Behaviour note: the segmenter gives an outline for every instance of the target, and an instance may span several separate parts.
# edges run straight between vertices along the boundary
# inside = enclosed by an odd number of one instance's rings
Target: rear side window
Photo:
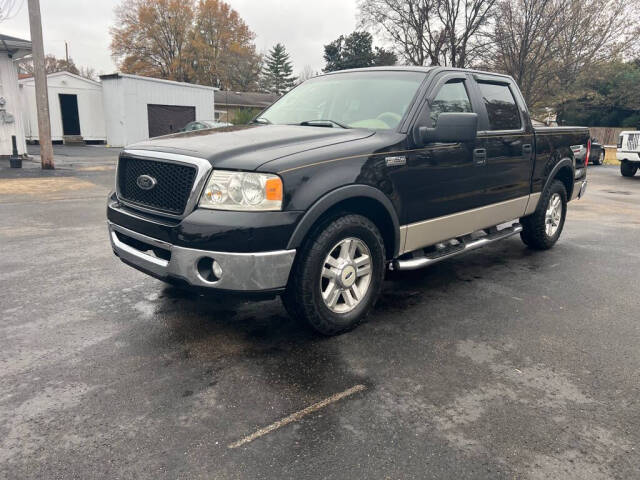
[[[432,127],[435,127],[439,114],[447,112],[472,112],[471,104],[465,87],[463,81],[453,81],[442,86],[432,103],[431,107],[430,116],[432,123]]]
[[[617,148],[622,148],[623,142],[623,135],[619,135],[617,146]]]
[[[516,130],[520,129],[522,125],[520,113],[519,109],[512,93],[507,85],[479,82],[478,85],[488,114],[490,130]]]

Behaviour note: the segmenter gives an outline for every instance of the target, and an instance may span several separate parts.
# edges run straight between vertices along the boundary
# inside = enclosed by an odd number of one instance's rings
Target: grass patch
[[[615,147],[611,147],[609,148],[605,147],[605,155],[604,164],[609,165],[618,165],[621,163],[617,160],[616,155],[616,149]]]

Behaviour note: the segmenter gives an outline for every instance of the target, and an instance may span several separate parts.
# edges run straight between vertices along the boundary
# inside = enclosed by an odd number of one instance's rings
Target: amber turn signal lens
[[[265,185],[266,197],[267,200],[272,200],[281,201],[283,196],[283,187],[282,182],[280,178],[271,178],[266,181]]]

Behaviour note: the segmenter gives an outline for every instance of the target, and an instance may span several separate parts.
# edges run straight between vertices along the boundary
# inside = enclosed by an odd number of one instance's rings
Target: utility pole
[[[68,46],[68,44],[65,40],[65,48],[66,66],[68,70],[69,61]]]
[[[32,47],[32,54],[34,69],[35,87],[41,162],[42,169],[54,169],[53,151],[52,147],[47,85],[47,79],[45,67],[45,58],[43,42],[40,8],[39,0],[28,0],[28,8]]]

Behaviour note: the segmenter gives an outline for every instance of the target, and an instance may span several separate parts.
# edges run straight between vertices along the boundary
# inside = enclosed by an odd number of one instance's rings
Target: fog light
[[[212,263],[212,271],[214,275],[218,280],[222,277],[223,271],[221,266],[218,262],[214,260]]]
[[[220,278],[222,274],[222,269],[220,265],[213,259],[209,257],[203,257],[199,259],[196,267],[199,275],[201,279],[207,282],[217,282]]]

